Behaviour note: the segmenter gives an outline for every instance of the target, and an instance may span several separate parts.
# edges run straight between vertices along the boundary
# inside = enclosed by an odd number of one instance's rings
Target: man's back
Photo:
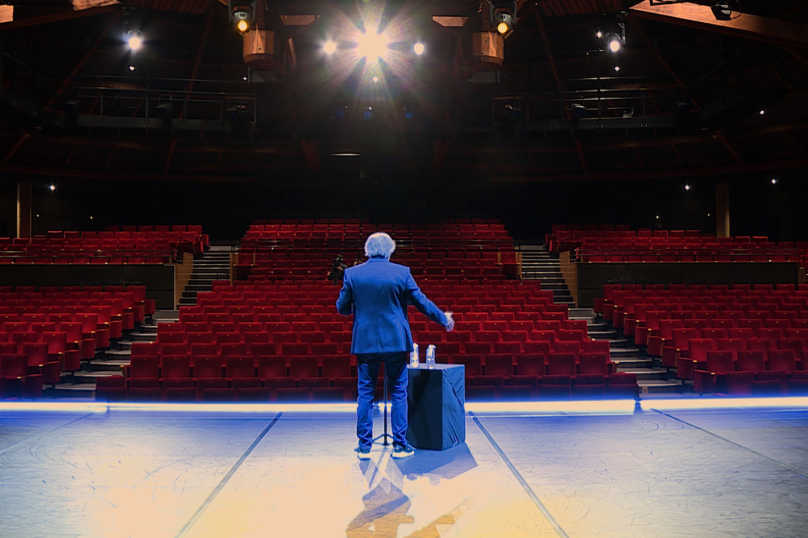
[[[392,263],[382,258],[370,258],[366,263],[347,269],[345,273],[344,284],[337,303],[338,312],[345,315],[354,314],[353,336],[351,354],[407,352],[412,349],[412,338],[407,316],[407,306],[411,303],[416,305],[427,317],[443,325],[445,321],[443,312],[439,309],[420,292],[407,267]]]

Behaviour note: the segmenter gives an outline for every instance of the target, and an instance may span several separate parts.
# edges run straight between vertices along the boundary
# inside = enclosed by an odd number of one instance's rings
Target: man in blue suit
[[[360,443],[357,451],[359,459],[369,459],[372,442],[372,406],[380,365],[384,361],[392,403],[393,457],[400,458],[415,454],[406,439],[408,423],[407,396],[408,375],[407,370],[407,359],[413,343],[407,316],[407,306],[412,303],[427,317],[451,331],[455,327],[451,312],[443,312],[421,292],[407,267],[389,262],[396,244],[387,233],[374,233],[366,240],[365,249],[368,262],[345,270],[343,286],[336,304],[338,312],[343,315],[354,315],[351,353],[357,356],[358,391],[357,434]]]

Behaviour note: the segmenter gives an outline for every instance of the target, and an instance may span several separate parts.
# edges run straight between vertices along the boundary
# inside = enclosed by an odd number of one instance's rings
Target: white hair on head
[[[365,244],[364,250],[367,257],[378,257],[389,258],[395,250],[395,241],[386,233],[380,231],[369,236]]]

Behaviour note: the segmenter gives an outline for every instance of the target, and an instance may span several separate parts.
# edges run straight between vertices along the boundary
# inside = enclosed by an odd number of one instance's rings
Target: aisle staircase
[[[562,275],[558,258],[548,253],[544,245],[522,245],[520,250],[522,255],[522,279],[527,280],[540,280],[542,290],[552,290],[554,295],[554,302],[558,304],[567,304],[571,308],[575,307],[572,295]]]
[[[522,278],[526,280],[539,280],[543,290],[553,290],[555,304],[568,304],[570,319],[586,320],[589,337],[595,340],[607,340],[610,344],[610,356],[616,367],[616,371],[636,374],[641,396],[687,392],[688,388],[681,380],[677,380],[674,374],[661,366],[658,360],[655,360],[614,330],[590,308],[577,308],[567,285],[561,273],[559,259],[547,252],[545,245],[522,245]]]
[[[644,350],[636,347],[624,337],[620,335],[603,320],[596,315],[592,309],[586,308],[570,308],[570,319],[581,319],[586,320],[589,337],[594,340],[607,340],[610,344],[610,352],[611,360],[615,363],[616,372],[636,373],[641,397],[659,394],[676,394],[684,392],[688,392],[689,386],[684,385],[682,381],[675,378],[675,374],[667,369],[661,366],[659,360],[647,355]]]
[[[201,292],[212,291],[212,285],[214,280],[230,280],[230,258],[231,248],[228,246],[211,246],[209,251],[205,253],[199,258],[194,260],[194,265],[192,274],[190,280],[183,293],[179,303],[180,306],[192,306],[196,305],[197,294]]]
[[[157,311],[153,316],[148,318],[133,331],[125,333],[122,339],[114,343],[111,348],[97,354],[92,360],[81,360],[81,369],[71,373],[66,371],[62,375],[62,382],[57,384],[54,388],[46,386],[43,391],[43,398],[70,398],[93,399],[96,386],[96,380],[100,377],[122,375],[124,365],[130,364],[131,348],[133,342],[151,342],[157,340],[157,322],[179,321],[178,311],[172,310]]]

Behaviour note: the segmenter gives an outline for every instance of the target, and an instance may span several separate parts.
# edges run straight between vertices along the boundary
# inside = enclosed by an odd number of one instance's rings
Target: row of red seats
[[[724,393],[738,396],[789,395],[808,395],[808,371],[799,370],[796,356],[792,350],[716,350],[710,349],[703,352],[703,357],[694,358],[691,372],[695,391],[701,394],[710,393]]]
[[[417,261],[438,260],[442,261],[459,259],[478,260],[485,258],[499,259],[500,253],[496,248],[487,247],[481,248],[470,248],[462,249],[430,246],[422,249],[397,249],[394,254],[394,260],[410,260]],[[242,247],[239,253],[239,259],[245,261],[281,261],[290,260],[295,261],[309,260],[321,262],[325,260],[330,263],[336,255],[341,253],[340,249],[332,249],[314,252],[307,248],[274,249],[269,247],[251,248]]]
[[[562,226],[554,225],[551,233],[545,236],[545,242],[550,252],[559,252],[574,249],[590,241],[600,242],[604,240],[630,240],[653,241],[672,240],[676,242],[746,243],[768,242],[768,238],[764,236],[739,236],[735,238],[718,238],[714,236],[704,235],[698,230],[658,230],[642,229],[635,231],[629,230],[627,226],[615,227],[615,229],[596,225],[581,227]]]
[[[256,384],[257,378],[246,383],[238,381],[229,385],[225,379],[216,379],[192,382],[187,386],[143,386],[127,387],[124,376],[99,377],[95,399],[105,401],[149,401],[201,402],[302,403],[355,402],[357,397],[356,378],[345,378],[345,386],[297,386],[292,378],[276,378],[270,386]],[[534,376],[515,376],[503,384],[484,384],[489,381],[497,382],[492,378],[485,378],[480,385],[466,386],[465,401],[520,401],[542,399],[553,401],[573,398],[601,399],[638,398],[636,374],[616,373],[607,377],[593,376],[591,380],[580,376],[574,383],[558,378],[544,383]],[[381,402],[381,389],[377,387],[376,400]]]
[[[791,284],[771,285],[708,286],[704,285],[672,286],[665,290],[658,285],[610,285],[604,289],[604,299],[595,307],[641,346],[647,346],[649,355],[661,357],[663,366],[675,368],[678,379],[694,380],[697,391],[737,394],[789,394],[804,391],[803,350],[808,348],[808,289]],[[724,373],[733,372],[730,382]]]
[[[43,383],[54,384],[60,381],[62,371],[74,371],[80,369],[80,361],[94,358],[97,351],[108,348],[111,340],[121,338],[123,331],[134,328],[136,322],[142,321],[147,309],[153,314],[155,302],[145,300],[145,286],[108,286],[109,292],[100,286],[76,287],[48,287],[18,286],[13,292],[10,286],[3,286],[0,291],[0,358],[7,367],[0,373],[4,385],[0,392],[6,396],[38,397],[41,393]]]
[[[283,224],[305,225],[341,224],[339,223],[350,224],[370,225],[374,223],[369,219],[353,218],[289,218],[285,219],[258,219],[253,222],[257,225],[278,225]],[[428,224],[416,223],[411,224],[401,223],[396,223],[392,226],[401,227],[405,227],[412,226],[416,227],[427,226],[438,226],[444,224],[502,224],[499,218],[452,218],[450,219],[442,219],[441,223],[432,223]]]
[[[100,384],[97,399],[106,399],[111,396],[124,397],[124,391],[107,389],[124,389],[130,398],[207,400],[205,393],[208,389],[238,389],[263,387],[273,392],[281,388],[339,388],[343,391],[322,391],[321,395],[332,394],[330,399],[350,401],[356,397],[355,369],[351,368],[348,357],[324,357],[319,361],[312,357],[302,357],[288,362],[282,357],[229,357],[224,366],[215,360],[200,358],[193,360],[186,356],[134,356],[124,378],[113,381],[113,386]],[[516,364],[504,361],[490,361],[483,376],[479,358],[471,357],[465,362],[468,376],[466,384],[470,387],[486,387],[481,393],[492,391],[490,399],[503,399],[520,394],[520,398],[547,397],[561,397],[580,394],[590,397],[619,396],[636,397],[636,376],[608,373],[604,364],[595,362],[579,367],[563,354],[552,354],[549,369],[546,373],[543,364],[527,358],[518,359]]]
[[[169,226],[163,226],[159,229],[149,226],[139,231],[137,226],[125,231],[84,232],[50,231],[45,235],[28,238],[0,238],[0,251],[10,251],[0,258],[0,263],[57,263],[61,264],[78,263],[171,263],[178,252],[202,253],[209,245],[209,238],[201,233],[201,226],[181,226],[182,230],[171,230]],[[84,261],[88,257],[99,257],[105,260],[92,262]]]

